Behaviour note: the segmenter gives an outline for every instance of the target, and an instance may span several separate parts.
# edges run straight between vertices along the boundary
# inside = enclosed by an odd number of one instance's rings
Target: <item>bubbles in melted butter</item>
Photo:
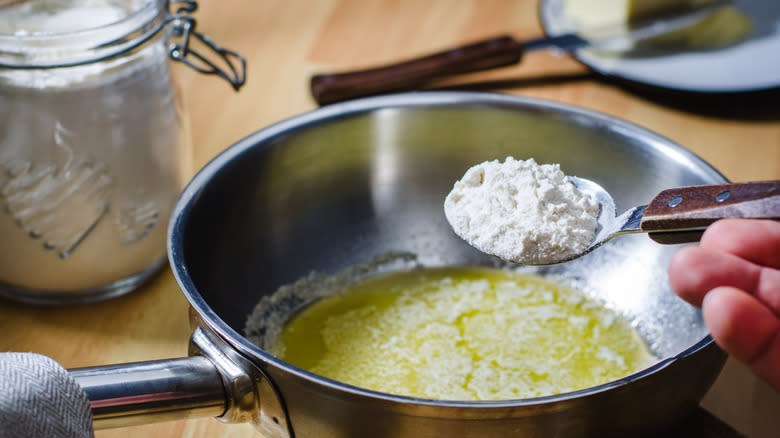
[[[444,400],[504,400],[544,396],[573,391],[612,381],[637,371],[656,361],[646,345],[627,322],[611,311],[577,291],[537,277],[494,268],[447,267],[422,269],[381,274],[353,284],[333,295],[320,299],[304,309],[289,322],[268,349],[283,360],[314,373],[355,386],[393,394]]]

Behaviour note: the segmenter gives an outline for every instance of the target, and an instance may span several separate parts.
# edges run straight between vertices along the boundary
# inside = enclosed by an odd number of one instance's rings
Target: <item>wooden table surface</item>
[[[219,79],[197,74],[180,65],[175,66],[192,128],[193,143],[188,165],[193,172],[236,140],[277,121],[317,108],[308,91],[308,78],[314,73],[370,66],[500,34],[509,34],[519,39],[541,35],[536,1],[528,0],[232,0],[228,2],[202,1],[197,16],[199,30],[246,57],[249,66],[246,86],[237,94]],[[698,99],[635,91],[598,78],[570,58],[545,51],[529,54],[520,65],[464,76],[448,83],[475,89],[536,97],[577,105],[619,117],[651,129],[693,150],[733,181],[780,179],[780,97],[778,93],[715,99]],[[49,355],[67,367],[76,367],[181,356],[186,354],[189,335],[187,302],[180,293],[168,268],[164,270],[145,286],[131,294],[105,302],[72,307],[42,308],[0,300],[0,351],[31,351]],[[730,362],[702,405],[750,437],[774,437],[780,428],[780,397],[734,362]],[[97,438],[118,438],[142,436],[181,437],[259,437],[250,425],[227,425],[210,418],[98,431]]]

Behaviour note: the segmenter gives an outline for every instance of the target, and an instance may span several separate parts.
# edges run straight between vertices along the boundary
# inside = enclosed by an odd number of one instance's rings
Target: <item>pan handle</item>
[[[69,371],[89,398],[93,419],[93,428],[100,429],[130,426],[165,421],[208,416],[222,416],[227,408],[226,391],[221,377],[214,363],[202,355],[183,358],[73,369]]]
[[[93,429],[100,429],[138,425],[155,422],[213,416],[225,423],[250,422],[267,438],[290,438],[293,434],[281,395],[266,373],[208,328],[198,325],[192,334],[189,351],[191,357],[74,369],[68,370],[82,388],[90,402],[93,416]]]

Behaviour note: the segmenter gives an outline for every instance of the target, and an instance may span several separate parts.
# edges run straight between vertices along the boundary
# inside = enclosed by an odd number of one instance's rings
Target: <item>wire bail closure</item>
[[[197,71],[204,74],[216,75],[228,81],[236,92],[244,85],[246,78],[246,61],[244,57],[233,51],[220,46],[207,36],[195,30],[196,20],[190,14],[197,10],[197,1],[172,1],[171,5],[177,5],[175,12],[166,19],[166,23],[172,23],[171,36],[179,39],[180,42],[171,44],[169,54],[172,59],[185,64]],[[228,71],[221,68],[211,61],[205,56],[190,47],[192,37],[198,40],[220,57],[228,67]]]

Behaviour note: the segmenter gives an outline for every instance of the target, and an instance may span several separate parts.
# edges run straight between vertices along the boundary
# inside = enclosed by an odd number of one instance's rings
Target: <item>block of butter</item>
[[[644,19],[703,6],[718,0],[564,0],[564,14],[582,29],[592,29],[618,23],[630,24],[632,20]],[[693,26],[636,43],[637,47],[692,50],[709,50],[725,47],[736,43],[747,37],[752,31],[752,20],[733,5],[721,9]]]

